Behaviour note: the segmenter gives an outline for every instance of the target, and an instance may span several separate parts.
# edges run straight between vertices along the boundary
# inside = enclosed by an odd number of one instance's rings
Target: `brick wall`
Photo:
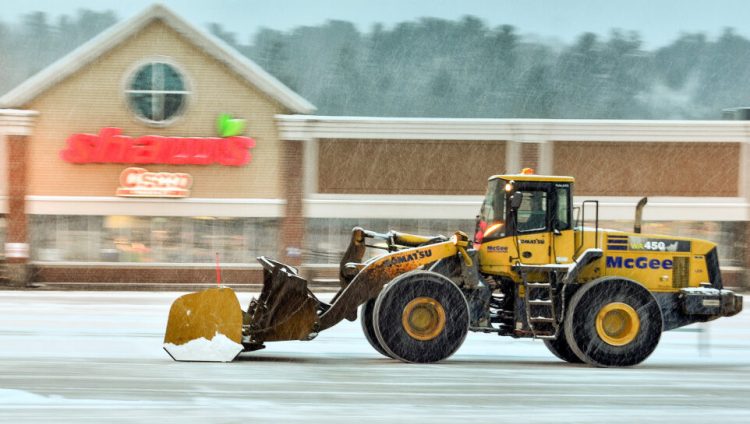
[[[8,152],[8,142],[5,137],[0,132],[0,196],[7,196],[8,188],[8,160],[7,156]],[[1,207],[0,209],[0,213],[2,213]]]
[[[11,135],[7,137],[8,149],[8,157],[9,163],[7,168],[8,174],[1,177],[7,178],[8,184],[8,212],[6,216],[7,227],[6,238],[6,243],[26,243],[28,239],[28,229],[25,198],[26,194],[27,172],[26,164],[27,160],[28,140],[27,136]],[[26,262],[26,259],[7,258],[9,263],[22,262]]]
[[[470,195],[484,194],[489,176],[505,173],[505,142],[479,141],[374,140],[321,140],[319,147],[319,178],[318,185],[320,193]]]
[[[731,197],[739,195],[738,180],[740,147],[738,143],[646,143],[624,142],[555,142],[554,147],[554,174],[576,177],[576,194],[610,196],[684,196]]]
[[[282,222],[281,235],[282,240],[280,253],[284,263],[296,266],[301,265],[301,251],[305,231],[303,209],[303,142],[287,141],[283,145],[283,171],[281,181],[284,190],[286,201],[285,216]]]

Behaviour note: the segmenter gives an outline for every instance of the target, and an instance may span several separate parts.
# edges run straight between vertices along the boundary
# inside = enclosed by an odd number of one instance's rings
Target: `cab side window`
[[[569,195],[570,191],[569,187],[561,188],[559,186],[556,190],[557,204],[557,212],[556,210],[557,223],[556,228],[559,230],[566,230],[571,228],[570,203]]]
[[[523,232],[542,231],[546,229],[547,203],[547,192],[540,190],[528,190],[526,191],[520,191],[523,195],[523,200],[517,212],[517,228],[518,232]]]

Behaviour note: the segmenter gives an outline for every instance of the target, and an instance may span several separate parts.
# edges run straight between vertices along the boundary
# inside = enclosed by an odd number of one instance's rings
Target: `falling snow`
[[[622,369],[604,369],[565,364],[552,356],[540,341],[510,339],[473,332],[455,355],[443,363],[427,365],[406,364],[380,356],[368,345],[357,322],[345,321],[310,342],[267,343],[267,349],[243,354],[233,363],[174,363],[161,348],[170,303],[178,293],[36,292],[0,292],[0,422],[130,422],[157,421],[186,423],[197,422],[410,422],[455,423],[470,418],[479,422],[517,420],[522,416],[525,422],[548,423],[573,420],[578,423],[652,422],[658,417],[669,417],[665,422],[698,423],[718,420],[724,424],[750,422],[747,397],[750,392],[750,312],[714,323],[665,333],[657,351],[640,366]],[[251,298],[251,293],[238,293],[243,305]]]

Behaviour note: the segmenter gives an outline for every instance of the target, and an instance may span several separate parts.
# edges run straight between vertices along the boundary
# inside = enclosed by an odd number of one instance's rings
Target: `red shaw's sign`
[[[131,197],[185,197],[189,196],[189,190],[192,184],[192,175],[185,173],[149,172],[144,168],[131,167],[124,170],[120,176],[120,185],[116,192],[116,196]]]
[[[223,137],[168,137],[152,135],[133,137],[121,135],[122,129],[109,127],[100,130],[98,134],[77,133],[67,139],[67,148],[60,152],[62,159],[68,162],[80,164],[87,163],[177,164],[208,165],[216,163],[227,166],[241,166],[247,164],[251,159],[250,149],[255,147],[255,140],[249,137],[239,136]]]

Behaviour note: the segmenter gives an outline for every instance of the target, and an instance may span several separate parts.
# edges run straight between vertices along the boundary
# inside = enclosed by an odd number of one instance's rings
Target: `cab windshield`
[[[475,242],[479,243],[503,237],[505,233],[505,193],[504,189],[505,181],[498,179],[494,179],[489,182],[484,201],[479,214],[475,236]]]

